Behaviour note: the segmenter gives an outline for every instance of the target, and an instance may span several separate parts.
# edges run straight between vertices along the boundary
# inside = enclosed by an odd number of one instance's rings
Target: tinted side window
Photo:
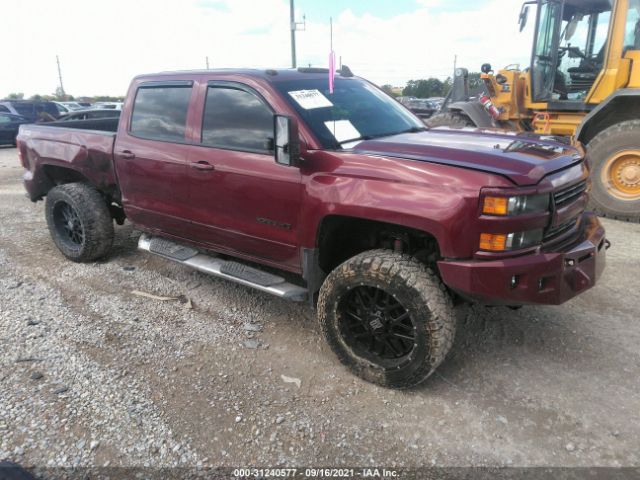
[[[13,105],[15,106],[14,107],[17,112],[22,115],[32,115],[34,112],[35,108],[34,104],[30,103],[17,103]]]
[[[202,134],[202,144],[232,149],[245,150],[268,151],[268,139],[273,138],[273,112],[256,95],[239,89],[220,87],[209,87],[205,105]]]
[[[170,87],[140,87],[135,98],[130,130],[132,134],[140,137],[159,140],[184,142],[187,112],[191,91],[191,86]]]
[[[0,112],[10,112],[10,111],[6,106],[2,105],[0,105]]]

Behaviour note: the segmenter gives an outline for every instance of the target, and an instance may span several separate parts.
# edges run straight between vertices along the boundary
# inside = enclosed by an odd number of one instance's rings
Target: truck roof
[[[134,78],[140,80],[159,80],[164,77],[187,76],[191,77],[200,76],[225,75],[225,76],[234,75],[264,79],[271,82],[291,80],[306,78],[326,78],[329,72],[328,68],[306,67],[301,67],[297,68],[277,69],[224,68],[174,71],[169,71],[139,75]],[[343,66],[341,70],[336,70],[336,74],[346,78],[355,76],[347,66]]]

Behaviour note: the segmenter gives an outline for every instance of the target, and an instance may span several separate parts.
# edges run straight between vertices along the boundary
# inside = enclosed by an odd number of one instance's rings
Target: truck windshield
[[[307,79],[275,82],[276,87],[304,120],[325,148],[346,148],[350,142],[393,135],[395,134],[425,130],[424,124],[416,117],[385,93],[369,83],[357,78],[349,78],[335,77],[333,93],[329,93],[328,79]]]

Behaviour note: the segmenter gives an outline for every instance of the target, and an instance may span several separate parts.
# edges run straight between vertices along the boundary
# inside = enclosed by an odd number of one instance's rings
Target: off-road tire
[[[601,216],[632,222],[640,222],[640,200],[625,200],[617,198],[609,192],[602,179],[603,173],[607,160],[613,155],[624,150],[640,150],[640,120],[631,120],[618,123],[597,134],[587,145],[587,156],[591,170],[592,188],[590,198],[590,207]]]
[[[49,230],[53,241],[64,256],[75,262],[90,262],[103,257],[108,253],[113,243],[114,231],[113,222],[105,198],[93,187],[84,183],[70,183],[55,187],[48,192],[46,199],[45,214]],[[76,213],[83,231],[83,240],[79,245],[67,239],[54,220],[54,211],[66,205],[70,206]]]
[[[454,339],[456,322],[450,297],[437,275],[413,257],[388,250],[372,250],[357,255],[346,261],[331,272],[320,289],[318,305],[318,318],[324,337],[341,362],[355,374],[365,380],[390,388],[408,388],[418,385],[430,376],[445,358],[452,346]],[[340,330],[340,319],[342,314],[339,310],[342,300],[351,290],[362,285],[376,287],[390,293],[404,307],[411,317],[415,332],[415,347],[403,364],[392,366],[377,364],[355,352],[346,342]]]
[[[474,127],[474,125],[470,118],[463,114],[456,112],[441,112],[443,113],[438,113],[423,121],[427,127],[432,128],[443,126],[454,128]]]

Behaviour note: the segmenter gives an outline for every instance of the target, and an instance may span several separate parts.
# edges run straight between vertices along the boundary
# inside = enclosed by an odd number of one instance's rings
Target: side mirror
[[[529,10],[529,6],[525,4],[523,6],[519,16],[519,26],[520,32],[522,32],[526,25],[528,17]]]
[[[274,115],[274,137],[275,141],[274,150],[276,163],[289,166],[297,166],[299,157],[300,147],[300,143],[298,133],[298,128],[296,120],[291,117],[284,115]]]

